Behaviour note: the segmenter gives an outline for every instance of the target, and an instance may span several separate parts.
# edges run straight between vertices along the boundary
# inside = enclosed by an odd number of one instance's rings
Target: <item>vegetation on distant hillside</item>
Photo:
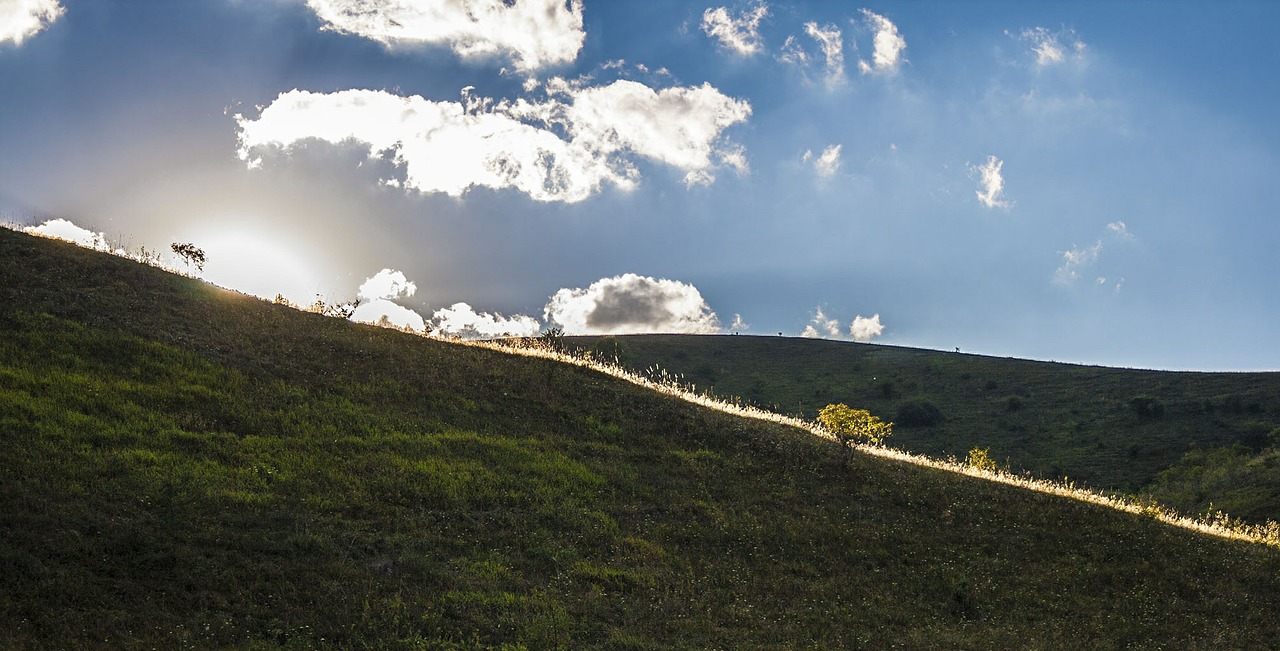
[[[772,337],[635,335],[615,337],[633,368],[660,367],[716,394],[741,397],[750,403],[812,420],[826,403],[845,402],[891,418],[896,424],[893,446],[936,457],[964,457],[971,448],[983,448],[1015,470],[1046,478],[1071,480],[1096,488],[1149,496],[1194,514],[1218,510],[1255,522],[1280,519],[1280,467],[1276,462],[1280,437],[1268,438],[1280,425],[1280,373],[1187,373],[1089,367],[855,343]],[[596,337],[569,337],[570,346],[593,347]]]
[[[799,429],[714,412],[577,366],[365,326],[258,301],[123,260],[0,230],[0,528],[0,648],[696,649],[715,648],[1264,648],[1280,636],[1280,553],[1270,547],[1199,535],[1145,517],[862,453],[844,467],[838,447]]]

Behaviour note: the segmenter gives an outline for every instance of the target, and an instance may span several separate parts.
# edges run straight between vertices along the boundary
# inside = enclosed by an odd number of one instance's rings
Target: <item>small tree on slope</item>
[[[818,421],[824,430],[833,435],[841,445],[846,465],[850,459],[854,443],[864,442],[879,445],[892,434],[892,423],[883,421],[866,410],[851,408],[844,403],[829,404],[820,411]]]

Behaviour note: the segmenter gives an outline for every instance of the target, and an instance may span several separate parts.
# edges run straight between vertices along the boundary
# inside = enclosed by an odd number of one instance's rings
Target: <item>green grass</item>
[[[890,445],[931,456],[964,458],[972,448],[988,448],[994,461],[1050,479],[1068,478],[1096,488],[1148,495],[1190,513],[1204,512],[1210,505],[1251,521],[1280,520],[1280,466],[1274,462],[1280,446],[1280,373],[1190,373],[1092,367],[854,343],[775,337],[638,335],[606,338],[568,338],[570,346],[607,350],[635,370],[656,367],[681,376],[684,382],[717,394],[741,397],[750,403],[812,420],[826,404],[844,402],[897,422]],[[1160,478],[1164,472],[1209,477],[1193,486]],[[921,407],[937,411],[936,423],[921,417]],[[1248,462],[1249,471],[1225,467],[1227,456],[1238,466]],[[1233,482],[1211,480],[1229,474]],[[1237,453],[1205,452],[1224,448]]]
[[[1093,505],[856,453],[847,468],[834,446],[799,430],[710,411],[574,366],[406,335],[274,306],[104,255],[0,229],[0,648],[704,649],[709,648],[1265,648],[1280,636],[1280,552],[1265,546],[1213,538]]]

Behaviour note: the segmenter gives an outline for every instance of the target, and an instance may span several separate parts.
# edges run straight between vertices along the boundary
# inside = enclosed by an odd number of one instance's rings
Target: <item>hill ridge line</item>
[[[1231,518],[1228,514],[1217,512],[1198,518],[1187,516],[1154,502],[1117,494],[1108,494],[1077,485],[1066,477],[1062,482],[1021,475],[1000,469],[988,470],[952,459],[946,460],[879,445],[854,443],[855,450],[877,457],[972,477],[1040,493],[1059,496],[1153,519],[1171,526],[1221,538],[1262,544],[1280,551],[1280,522],[1270,520],[1263,524],[1252,524]],[[537,341],[519,340],[515,343],[493,340],[477,341],[453,340],[453,342],[521,356],[541,358],[590,369],[652,391],[727,414],[798,428],[814,436],[836,443],[837,439],[817,423],[697,392],[696,386],[684,387],[673,377],[661,371],[665,381],[656,381],[617,365],[583,355],[575,355],[555,350]]]

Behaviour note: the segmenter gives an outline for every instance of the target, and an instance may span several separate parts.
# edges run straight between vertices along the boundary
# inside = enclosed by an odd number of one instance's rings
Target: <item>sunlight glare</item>
[[[208,233],[195,239],[194,243],[205,251],[207,259],[201,278],[220,286],[271,300],[279,294],[299,305],[310,305],[320,292],[320,275],[316,267],[302,255],[288,238],[250,230],[235,230]]]

